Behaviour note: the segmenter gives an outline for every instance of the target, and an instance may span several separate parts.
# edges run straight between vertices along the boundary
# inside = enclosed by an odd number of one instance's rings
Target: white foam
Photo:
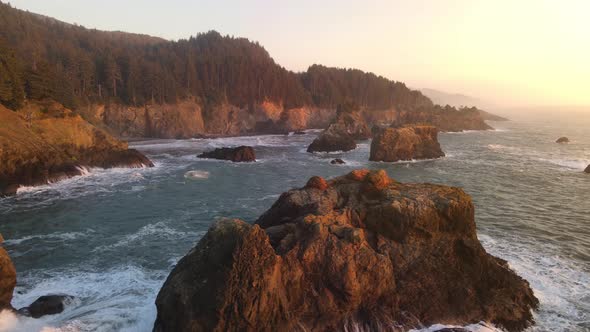
[[[208,171],[196,170],[192,170],[194,171],[189,171],[184,174],[184,178],[194,180],[205,179],[209,178],[210,174]]]
[[[82,232],[71,232],[59,233],[43,234],[26,236],[22,238],[16,239],[5,239],[4,244],[9,245],[18,245],[24,242],[32,240],[46,240],[63,241],[67,241],[76,239],[88,236],[95,231],[91,229],[86,230],[88,231]]]

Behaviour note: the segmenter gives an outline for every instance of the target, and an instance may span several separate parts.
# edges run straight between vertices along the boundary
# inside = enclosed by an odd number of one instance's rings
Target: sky
[[[461,93],[503,106],[590,106],[590,1],[586,0],[366,0],[296,0],[205,0],[201,1],[175,0],[160,1],[152,0],[10,0],[13,6],[91,28],[142,33],[175,40],[211,30],[238,37],[246,37],[263,45],[278,63],[290,70],[303,71],[315,63],[331,66],[362,69],[402,82],[413,88],[430,88],[452,93]]]

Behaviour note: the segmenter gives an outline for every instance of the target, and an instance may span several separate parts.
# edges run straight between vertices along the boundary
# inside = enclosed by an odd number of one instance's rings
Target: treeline
[[[93,102],[106,103],[114,102],[130,105],[143,105],[149,103],[173,103],[186,98],[197,98],[206,105],[228,102],[241,107],[250,107],[265,100],[281,103],[288,108],[309,105],[334,107],[346,101],[351,101],[366,109],[385,109],[393,106],[409,110],[421,107],[432,107],[432,102],[419,92],[408,89],[404,84],[358,70],[340,69],[314,65],[305,73],[294,73],[276,64],[263,47],[244,38],[225,37],[214,31],[197,35],[186,40],[170,41],[144,35],[93,30],[65,23],[43,16],[15,9],[6,4],[0,4],[0,103],[16,110],[26,99],[54,99],[71,108]]]

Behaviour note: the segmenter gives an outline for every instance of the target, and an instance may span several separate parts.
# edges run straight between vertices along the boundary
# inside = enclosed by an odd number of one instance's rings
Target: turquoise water
[[[78,298],[61,314],[36,320],[27,319],[17,322],[6,314],[0,315],[0,330],[39,331],[46,327],[53,327],[60,331],[150,331],[155,317],[154,298],[174,263],[194,245],[216,218],[229,217],[253,221],[273,203],[284,190],[302,186],[313,175],[332,177],[363,167],[384,169],[395,179],[405,182],[430,182],[463,187],[474,198],[479,237],[488,251],[507,260],[519,274],[529,280],[541,302],[534,331],[589,331],[590,325],[590,178],[581,171],[590,163],[590,116],[558,119],[542,118],[491,123],[497,131],[440,134],[440,142],[448,157],[438,160],[390,164],[367,162],[370,142],[362,142],[356,150],[341,154],[309,154],[304,151],[318,131],[301,136],[262,136],[208,140],[155,140],[134,142],[132,146],[144,152],[157,164],[153,169],[90,170],[86,175],[43,187],[23,188],[17,196],[0,200],[0,231],[6,239],[5,246],[14,260],[18,273],[18,285],[13,304],[17,307],[25,306],[41,295],[49,293],[68,293]],[[259,162],[244,164],[198,159],[197,154],[212,147],[251,145],[255,147]],[[554,144],[556,137],[565,135],[573,141],[569,145]],[[336,157],[344,159],[348,165],[330,165],[329,161]],[[184,176],[188,171],[198,171],[197,178]]]

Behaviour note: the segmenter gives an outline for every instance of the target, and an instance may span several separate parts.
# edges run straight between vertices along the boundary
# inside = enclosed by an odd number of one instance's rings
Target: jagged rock
[[[40,297],[27,307],[22,308],[18,310],[18,313],[22,315],[35,318],[39,318],[48,315],[52,315],[57,314],[63,312],[64,309],[67,302],[72,301],[75,297],[68,295],[46,295]]]
[[[371,144],[370,157],[370,161],[380,161],[393,162],[403,160],[428,159],[443,157],[444,154],[437,139],[438,132],[435,127],[429,126],[418,125],[416,126],[410,126],[399,128],[386,128],[381,130],[374,138]]]
[[[233,148],[218,148],[212,151],[201,153],[203,154],[198,155],[198,158],[204,158],[224,160],[228,160],[234,162],[255,162],[256,160],[255,152],[253,148],[249,146],[241,146]]]
[[[13,291],[16,285],[16,271],[14,266],[7,252],[2,246],[4,239],[0,233],[0,311],[3,309],[12,309],[11,303],[13,295]]]
[[[358,170],[347,175],[330,180],[322,191],[315,184],[286,192],[252,225],[240,220],[224,220],[214,223],[195,248],[179,261],[167,279],[157,297],[157,317],[153,331],[279,331],[302,330],[325,331],[342,330],[344,325],[351,320],[370,330],[385,321],[411,328],[443,322],[457,326],[486,321],[511,331],[521,331],[532,323],[531,309],[537,308],[538,302],[528,284],[511,270],[506,262],[486,253],[477,238],[474,217],[474,207],[470,197],[458,188],[427,184],[402,184],[391,179],[382,171]]]
[[[313,176],[315,177],[310,178],[307,183],[305,187],[306,188],[314,188],[323,191],[327,189],[328,187],[326,180],[321,177],[317,176]]]
[[[337,158],[330,161],[332,162],[329,163],[334,164],[345,164],[344,160],[340,159],[341,158]]]
[[[584,171],[586,173],[590,173],[590,165],[588,165]]]
[[[560,143],[560,144],[564,143],[568,143],[570,142],[569,138],[565,137],[561,137],[557,139],[556,142],[556,143]]]

